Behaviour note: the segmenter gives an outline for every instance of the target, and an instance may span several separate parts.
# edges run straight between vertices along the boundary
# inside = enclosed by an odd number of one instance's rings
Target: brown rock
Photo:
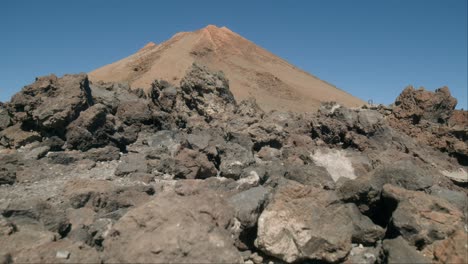
[[[396,204],[396,208],[392,215],[390,226],[394,231],[398,233],[412,245],[421,248],[436,241],[445,239],[456,231],[463,228],[463,213],[444,199],[429,195],[423,192],[411,191],[387,184],[383,188],[382,195],[386,204],[390,208]]]
[[[434,243],[434,259],[439,263],[468,263],[468,233],[462,230],[458,230],[451,236],[445,240]]]
[[[55,133],[62,134],[66,126],[78,116],[80,112],[84,110],[93,103],[92,100],[87,75],[83,74],[65,75],[60,79],[53,75],[37,78],[35,83],[23,88],[22,91],[14,95],[11,100],[10,105],[15,109],[17,113],[25,112],[34,124],[38,127],[47,131]]]
[[[409,118],[413,119],[413,123],[418,123],[422,119],[437,123],[446,123],[450,117],[457,103],[457,100],[451,96],[449,89],[446,87],[440,88],[433,92],[427,91],[422,88],[416,90],[411,86],[409,86],[399,95],[395,102],[395,106],[393,109],[395,115],[399,118]]]
[[[172,194],[160,195],[151,201],[129,212],[116,223],[109,238],[104,241],[104,252],[107,257],[106,262],[139,262],[165,263],[169,262],[178,263],[242,263],[242,257],[234,246],[234,242],[228,230],[231,226],[231,220],[234,216],[233,210],[228,206],[222,197],[211,192],[187,196],[180,196]]]

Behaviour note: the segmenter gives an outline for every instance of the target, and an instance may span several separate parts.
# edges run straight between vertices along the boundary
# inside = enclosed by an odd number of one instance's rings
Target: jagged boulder
[[[181,88],[184,94],[184,99],[187,106],[191,111],[195,111],[209,120],[218,115],[234,112],[236,102],[233,95],[229,89],[229,83],[222,72],[211,72],[205,67],[193,64],[192,67],[186,75],[181,81]]]
[[[441,123],[445,124],[451,116],[452,113],[457,103],[457,100],[451,96],[449,89],[446,87],[440,88],[433,92],[427,91],[422,88],[417,90],[410,86],[409,86],[398,96],[394,104],[393,113],[399,118],[409,118],[413,120],[413,123],[418,123],[422,119],[436,123]]]
[[[117,130],[114,117],[107,112],[107,108],[101,104],[97,104],[80,113],[80,116],[67,127],[66,138],[69,145],[73,148],[85,151],[91,148],[103,147],[109,144],[113,144],[112,137]]]
[[[412,245],[421,248],[438,240],[442,240],[447,238],[457,230],[463,229],[464,224],[463,217],[463,213],[457,208],[445,200],[440,198],[429,195],[422,192],[410,191],[388,184],[383,187],[382,195],[387,208],[395,208],[392,215],[389,225],[391,232],[401,235],[404,238]]]
[[[350,251],[353,239],[357,238],[366,240],[366,235],[373,233],[368,238],[375,241],[382,237],[384,233],[383,229],[373,225],[371,221],[364,216],[361,216],[357,208],[339,203],[339,199],[333,192],[309,186],[294,183],[290,183],[279,187],[273,198],[259,217],[256,246],[265,253],[279,258],[289,263],[306,260],[336,262],[344,260]]]
[[[21,120],[25,126],[37,129],[52,134],[63,134],[65,129],[68,124],[78,117],[79,113],[93,104],[88,78],[86,74],[78,74],[74,75],[64,75],[61,79],[53,75],[37,78],[35,83],[23,88],[23,90],[12,97],[10,105],[15,111],[16,118]],[[25,117],[21,118],[21,113],[26,113]]]

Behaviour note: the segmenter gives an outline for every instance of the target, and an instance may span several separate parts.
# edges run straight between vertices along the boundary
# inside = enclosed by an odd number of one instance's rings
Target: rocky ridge
[[[434,92],[406,88],[392,106],[346,108],[334,103],[324,103],[317,113],[264,112],[253,99],[237,102],[229,88],[229,83],[222,72],[211,72],[201,66],[193,65],[177,87],[159,79],[153,82],[150,91],[134,89],[123,83],[90,82],[85,74],[41,77],[13,97],[10,102],[0,104],[0,263],[56,262],[67,263],[167,262],[188,263],[462,263],[468,262],[467,249],[468,215],[467,190],[468,130],[464,118],[466,112],[454,110],[456,102],[446,87]]]

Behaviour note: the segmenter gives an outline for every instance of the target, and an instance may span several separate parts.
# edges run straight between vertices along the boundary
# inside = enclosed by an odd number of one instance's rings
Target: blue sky
[[[132,54],[149,41],[163,42],[179,31],[192,31],[210,24],[227,27],[301,68],[365,100],[371,99],[375,102],[388,104],[394,101],[403,88],[410,84],[432,90],[447,85],[459,102],[458,108],[467,109],[467,78],[467,0],[368,0],[240,1],[190,1],[39,1],[3,0],[0,7],[0,101],[6,101],[23,86],[34,81],[34,77],[53,73],[57,74],[87,72]]]

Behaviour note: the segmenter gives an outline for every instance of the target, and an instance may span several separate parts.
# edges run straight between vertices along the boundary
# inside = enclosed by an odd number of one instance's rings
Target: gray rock
[[[148,172],[148,168],[144,155],[138,154],[129,153],[129,155],[123,157],[117,168],[115,172],[115,175],[121,177],[125,176],[131,173],[139,172],[142,173],[146,173]]]
[[[251,151],[246,149],[240,145],[235,143],[228,143],[220,147],[219,154],[221,161],[220,168],[221,176],[234,179],[239,179],[242,174],[243,169],[249,166],[255,162],[255,160]]]
[[[168,152],[171,156],[175,156],[176,154],[183,144],[183,140],[181,136],[177,131],[166,130],[162,130],[157,132],[146,140],[148,146],[156,150],[167,150]]]
[[[420,192],[407,190],[387,184],[383,187],[382,195],[384,203],[387,208],[396,208],[393,212],[389,225],[390,232],[399,234],[404,238],[412,245],[423,247],[436,241],[445,239],[454,232],[463,228],[464,223],[463,214],[458,208],[443,199]]]
[[[41,147],[34,148],[25,153],[24,158],[27,159],[37,160],[45,156],[49,152],[50,148],[51,147],[45,146],[39,146]]]
[[[265,161],[269,161],[278,160],[281,158],[281,151],[275,148],[265,146],[260,149],[260,150],[257,154],[257,156],[261,159]]]
[[[117,147],[111,146],[105,146],[107,147],[99,148],[94,148],[87,151],[84,155],[85,158],[92,160],[96,162],[107,161],[116,160],[120,159],[120,151]]]
[[[52,164],[56,164],[69,165],[76,162],[77,161],[82,159],[82,155],[81,152],[73,151],[68,151],[64,152],[48,152],[46,156],[47,156],[47,162]]]
[[[338,194],[343,201],[356,203],[364,214],[379,207],[379,202],[381,198],[382,189],[385,184],[392,184],[410,190],[425,190],[432,186],[433,182],[433,178],[430,172],[423,169],[415,165],[410,161],[400,161],[392,164],[388,164],[381,166],[366,176],[360,177],[355,180],[349,180],[339,186],[338,190]]]
[[[346,204],[345,206],[347,210],[345,210],[353,223],[353,227],[352,242],[367,245],[374,245],[378,241],[382,239],[385,235],[385,229],[373,223],[371,219],[366,216],[362,215],[356,205],[352,204]]]
[[[83,151],[85,151],[91,148],[101,147],[112,143],[113,136],[116,131],[116,125],[113,116],[107,114],[107,108],[101,104],[97,104],[80,113],[79,117],[70,124],[67,128],[66,137],[68,145],[76,149]]]
[[[4,108],[1,105],[0,108],[0,130],[2,130],[8,127],[12,124],[10,115],[8,111]]]
[[[383,257],[386,261],[386,263],[431,263],[431,260],[426,258],[413,247],[408,244],[402,237],[398,237],[394,239],[387,239],[383,241]]]
[[[293,180],[305,185],[310,185],[316,187],[330,190],[335,189],[335,183],[330,175],[325,168],[311,164],[306,165],[294,165],[286,166],[286,173],[284,177],[288,179]]]
[[[236,102],[229,88],[229,83],[222,72],[218,72],[214,73],[209,71],[205,67],[193,64],[192,67],[185,77],[181,81],[181,88],[184,94],[184,98],[188,107],[194,110],[199,114],[207,119],[211,119],[218,115],[226,113],[233,113]]]
[[[451,204],[456,206],[459,210],[464,211],[468,210],[468,198],[466,193],[446,189],[437,185],[435,185],[430,188],[430,194],[437,197],[444,199],[451,203]]]
[[[8,220],[18,226],[27,225],[36,226],[58,234],[63,237],[70,231],[70,224],[62,210],[45,201],[33,199],[24,199],[22,200],[9,203],[3,210],[0,210],[1,214],[8,216]]]
[[[10,184],[10,185],[15,183],[17,178],[17,171],[22,162],[18,154],[0,154],[0,185],[6,184]]]
[[[257,222],[257,220],[266,202],[269,191],[266,187],[258,186],[245,191],[239,193],[233,196],[229,199],[229,203],[234,207],[235,211],[236,218],[241,222],[244,228],[249,228],[254,226]]]

